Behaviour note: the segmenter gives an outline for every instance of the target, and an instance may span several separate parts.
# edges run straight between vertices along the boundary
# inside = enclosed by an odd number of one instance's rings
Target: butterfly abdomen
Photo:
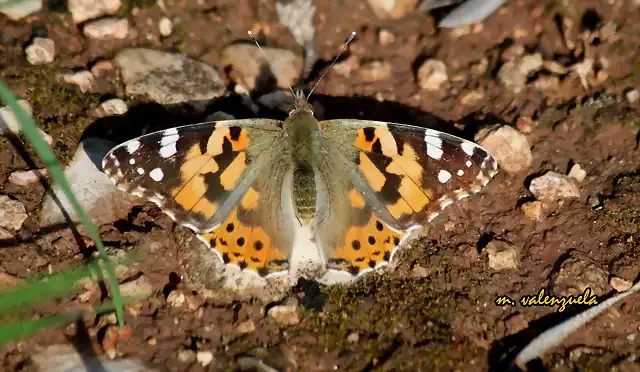
[[[296,214],[304,225],[308,225],[315,214],[316,206],[316,189],[314,173],[310,168],[299,167],[294,171],[293,180],[293,203],[295,208]]]

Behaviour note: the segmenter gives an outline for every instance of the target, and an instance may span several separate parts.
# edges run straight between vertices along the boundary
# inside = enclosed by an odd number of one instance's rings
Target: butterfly
[[[176,127],[137,137],[115,147],[106,154],[102,163],[103,169],[119,189],[144,198],[156,204],[177,223],[195,231],[199,239],[212,249],[224,263],[265,278],[287,273],[302,250],[314,250],[325,270],[357,277],[389,263],[403,240],[414,229],[430,222],[446,207],[481,190],[498,171],[498,164],[488,151],[475,143],[440,131],[396,123],[347,119],[317,121],[306,96],[299,90],[294,93],[294,103],[286,120],[256,119],[223,120]]]

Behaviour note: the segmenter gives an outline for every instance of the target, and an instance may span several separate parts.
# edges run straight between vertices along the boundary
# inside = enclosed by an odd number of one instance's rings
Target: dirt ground
[[[394,270],[370,275],[350,287],[325,287],[301,281],[290,296],[300,299],[300,322],[285,324],[265,315],[270,305],[196,287],[185,264],[193,233],[177,226],[153,205],[136,206],[125,219],[99,227],[111,253],[132,252],[142,259],[135,269],[151,280],[155,295],[126,307],[126,322],[132,329],[130,340],[118,343],[118,353],[160,370],[250,370],[251,356],[278,370],[444,370],[501,370],[532,337],[582,309],[572,307],[561,313],[550,307],[495,306],[494,301],[499,294],[517,298],[585,280],[605,297],[615,292],[608,283],[614,276],[634,283],[640,271],[640,102],[630,103],[625,93],[640,85],[640,7],[630,0],[510,1],[485,22],[468,33],[435,27],[448,8],[427,14],[416,11],[399,20],[379,20],[363,1],[343,3],[317,0],[316,40],[320,61],[315,65],[314,76],[333,58],[352,29],[359,33],[348,54],[361,64],[375,60],[392,62],[391,78],[366,83],[356,69],[349,77],[332,72],[320,83],[312,100],[322,108],[322,118],[359,118],[435,126],[471,140],[480,127],[497,123],[515,126],[526,133],[534,159],[528,170],[515,174],[500,172],[480,194],[448,208],[433,224],[428,235],[398,255]],[[95,92],[85,93],[54,78],[61,69],[91,66],[130,45],[183,53],[208,63],[225,73],[217,55],[222,47],[246,37],[246,31],[262,24],[262,43],[303,53],[285,26],[278,23],[273,3],[268,1],[165,1],[171,16],[181,19],[171,36],[159,39],[156,24],[164,14],[154,1],[125,0],[119,14],[128,17],[137,36],[119,41],[85,40],[60,2],[48,1],[48,8],[17,22],[0,16],[0,76],[18,96],[31,102],[37,123],[54,138],[54,150],[64,164],[68,164],[81,138],[90,130],[105,130],[93,111],[103,99],[123,97],[142,126],[166,127],[192,122],[198,118],[165,112],[163,108],[123,96],[122,83],[116,73],[102,78]],[[37,217],[45,194],[45,185],[16,186],[7,180],[13,171],[43,167],[28,144],[21,139],[0,137],[0,192],[24,203],[29,216],[15,242],[0,246],[0,273],[18,278],[77,265],[91,253],[80,249],[69,230],[40,230]],[[533,364],[533,370],[605,370],[640,371],[640,305],[636,296],[595,319]],[[82,322],[40,333],[0,349],[0,370],[31,370],[30,356],[50,344],[70,343],[101,357],[106,317],[86,317]],[[534,83],[551,74],[544,69],[529,77],[524,90],[516,94],[501,86],[496,74],[513,53],[540,53],[545,61],[554,61],[565,67],[593,57],[595,70],[586,89],[575,72],[562,73],[556,90],[541,92]],[[579,164],[588,174],[579,186],[581,197],[549,206],[540,222],[528,219],[520,207],[534,199],[528,189],[530,179],[549,170],[566,174],[573,164]],[[449,79],[445,88],[429,93],[416,84],[416,69],[429,57],[445,61]],[[31,67],[22,51],[33,35],[49,36],[58,45],[54,63]],[[490,241],[507,244],[518,251],[518,268],[499,271],[489,268],[486,247]],[[25,316],[48,314],[81,304],[80,293],[25,312]],[[230,98],[214,103],[208,112],[224,109],[239,117],[252,114]],[[215,359],[206,367],[184,356],[183,351],[211,350]],[[170,307],[165,297],[175,288],[187,296],[186,306]],[[395,42],[380,47],[377,34],[383,28],[395,34]],[[481,91],[483,96],[471,104],[461,104],[461,97],[472,91]],[[574,259],[594,269],[566,269],[567,259]],[[473,66],[486,57],[487,72],[473,73]],[[100,302],[99,292],[91,297],[92,305]],[[568,19],[574,27],[563,32]],[[255,330],[240,330],[251,323]]]

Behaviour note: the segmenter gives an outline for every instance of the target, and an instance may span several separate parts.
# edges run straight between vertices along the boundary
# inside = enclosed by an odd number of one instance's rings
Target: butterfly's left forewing
[[[153,202],[178,223],[199,233],[199,238],[216,251],[223,261],[265,275],[286,270],[288,258],[292,249],[293,233],[290,229],[292,218],[282,207],[282,183],[291,170],[284,155],[287,144],[279,120],[247,119],[204,123],[168,129],[138,137],[115,147],[103,159],[103,169],[119,189],[142,197]]]
[[[334,182],[330,176],[319,177],[327,180],[326,194],[334,198],[337,193],[346,192],[351,202],[334,205],[333,210],[321,212],[317,219],[318,240],[324,243],[322,248],[329,263],[342,262],[333,268],[359,274],[368,267],[360,264],[365,248],[369,258],[367,265],[372,268],[387,263],[408,231],[433,220],[445,208],[456,201],[480,191],[497,172],[497,162],[486,150],[474,143],[445,133],[423,128],[399,124],[358,120],[332,120],[321,122],[323,147],[333,150],[335,160],[320,161],[318,169],[319,174],[327,174],[336,169],[342,169],[348,180]],[[326,216],[348,215],[342,219],[347,221],[346,229],[327,228],[334,223]],[[373,255],[379,252],[383,255]]]

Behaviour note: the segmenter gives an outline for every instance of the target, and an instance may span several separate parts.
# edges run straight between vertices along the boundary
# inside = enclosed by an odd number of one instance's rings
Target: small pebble
[[[490,241],[487,245],[485,249],[488,255],[488,264],[490,268],[499,271],[513,269],[518,267],[518,251],[516,247],[510,244],[500,241]]]
[[[424,62],[418,70],[417,75],[418,84],[423,89],[431,91],[436,91],[440,89],[441,85],[448,80],[446,65],[442,61],[430,59]]]
[[[610,284],[616,291],[621,292],[627,291],[633,284],[633,283],[627,280],[617,277],[613,276],[610,280]]]
[[[25,171],[16,171],[11,173],[9,177],[9,181],[13,184],[21,186],[26,186],[38,182],[39,180],[47,175],[48,171],[45,167],[44,169],[40,169]]]
[[[125,114],[128,110],[127,104],[122,100],[118,98],[114,98],[106,101],[100,104],[100,109],[104,116],[112,116],[121,115]]]
[[[390,31],[386,29],[381,29],[378,34],[378,40],[380,45],[385,46],[392,44],[395,40],[395,35]]]
[[[214,357],[212,352],[208,351],[198,351],[196,355],[196,360],[204,367],[208,366],[213,360]]]
[[[59,78],[66,83],[77,85],[82,93],[90,92],[96,87],[97,83],[93,75],[90,71],[86,70],[79,70],[81,71],[63,73],[59,75]]]
[[[172,307],[176,307],[177,308],[182,307],[185,301],[185,296],[183,292],[178,290],[174,290],[168,295],[166,300],[168,305]]]
[[[357,332],[353,332],[347,336],[347,342],[352,343],[357,343],[359,340],[359,335]]]
[[[121,19],[110,17],[88,22],[83,28],[83,32],[86,37],[93,39],[101,40],[122,39],[126,38],[128,34],[129,24],[128,20],[125,18]]]
[[[626,97],[629,103],[633,104],[634,103],[640,99],[640,92],[638,89],[635,89],[631,90],[626,93]]]
[[[580,191],[572,178],[555,172],[550,171],[532,180],[530,184],[529,189],[538,200],[552,202],[562,199],[573,198],[580,198]]]
[[[527,218],[533,221],[541,221],[543,217],[544,209],[544,204],[539,201],[534,201],[525,203],[521,207],[522,211]]]
[[[392,74],[393,67],[390,62],[382,61],[374,61],[365,64],[361,66],[360,71],[360,76],[363,82],[367,83],[390,79]]]
[[[170,19],[166,17],[162,17],[164,18],[161,18],[158,24],[158,28],[160,33],[163,37],[167,37],[168,36],[172,33],[173,29],[173,25]]]
[[[579,164],[574,164],[568,174],[568,177],[572,178],[578,181],[579,182],[583,182],[586,177],[587,173],[581,168]]]
[[[30,64],[35,65],[45,64],[49,63],[53,61],[55,56],[55,45],[53,40],[46,38],[35,37],[33,41],[25,50],[25,54],[27,59]]]

